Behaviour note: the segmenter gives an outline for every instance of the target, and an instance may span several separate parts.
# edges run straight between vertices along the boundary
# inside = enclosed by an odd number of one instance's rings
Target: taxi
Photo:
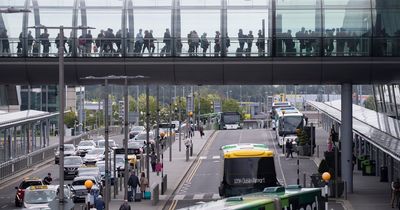
[[[25,177],[18,187],[15,187],[16,191],[15,200],[15,206],[17,207],[21,207],[23,204],[25,192],[25,190],[31,186],[44,185],[41,179],[36,177]]]
[[[58,196],[59,190],[59,185],[38,185],[36,186],[31,186],[26,189],[23,204],[24,202],[24,207],[28,209],[45,209],[49,208],[50,210],[49,203],[51,202]],[[71,198],[71,191],[69,187],[70,186],[64,186],[64,196],[67,200]]]

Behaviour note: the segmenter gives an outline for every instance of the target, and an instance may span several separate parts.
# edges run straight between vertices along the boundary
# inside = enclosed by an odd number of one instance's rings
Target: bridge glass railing
[[[287,37],[278,37],[274,39],[265,39],[256,37],[252,40],[241,40],[235,37],[217,39],[214,37],[207,37],[207,40],[194,40],[186,38],[179,38],[165,39],[161,37],[156,37],[158,38],[138,40],[130,38],[123,39],[113,38],[93,39],[77,38],[66,38],[64,41],[64,56],[67,57],[299,57],[303,56],[326,57],[366,57],[370,56],[379,57],[396,57],[400,56],[400,37],[309,37],[305,38]],[[0,40],[0,57],[58,57],[58,49],[60,45],[59,39],[52,38],[48,39],[34,39],[4,38]],[[224,42],[226,47],[222,48]]]

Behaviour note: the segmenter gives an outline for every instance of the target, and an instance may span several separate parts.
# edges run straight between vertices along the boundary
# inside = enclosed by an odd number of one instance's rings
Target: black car
[[[78,168],[82,166],[80,165],[83,165],[83,161],[81,157],[79,156],[69,156],[64,158],[64,179],[71,179],[75,178],[78,174]]]
[[[143,126],[136,126],[132,127],[132,128],[129,133],[129,139],[132,139],[133,138],[140,133],[145,132],[145,127]]]

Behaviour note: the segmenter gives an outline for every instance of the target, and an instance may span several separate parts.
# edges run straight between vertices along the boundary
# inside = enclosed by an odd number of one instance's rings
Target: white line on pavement
[[[195,194],[193,198],[194,200],[198,200],[203,199],[204,195],[205,194]]]
[[[220,156],[213,156],[212,159],[220,159]]]
[[[173,200],[183,200],[186,195],[175,195]]]
[[[221,198],[219,194],[213,194],[212,199],[220,199]]]
[[[205,156],[201,156],[200,155],[199,159],[203,160],[208,158]]]
[[[279,155],[278,158],[277,156],[279,166],[282,176],[284,182],[284,186],[287,186],[286,180],[284,174],[282,166]],[[276,146],[275,141],[274,143],[273,137],[271,133],[271,131],[267,131],[267,132],[271,138],[270,139],[274,147],[275,152],[276,150],[275,154],[279,154],[277,149]]]

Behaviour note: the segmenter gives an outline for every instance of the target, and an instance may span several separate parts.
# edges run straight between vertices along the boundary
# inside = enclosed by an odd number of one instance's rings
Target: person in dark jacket
[[[95,206],[96,210],[104,210],[105,208],[105,202],[104,202],[102,197],[100,194],[95,201]]]
[[[131,210],[131,208],[127,200],[124,200],[124,201],[123,205],[122,203],[119,209],[120,210]]]
[[[50,185],[52,181],[51,174],[52,173],[48,173],[48,174],[43,180],[43,184],[48,185]]]
[[[140,186],[139,178],[135,175],[135,171],[132,171],[131,176],[129,178],[128,182],[128,186],[130,186],[133,192],[133,197],[135,198],[137,187]]]

